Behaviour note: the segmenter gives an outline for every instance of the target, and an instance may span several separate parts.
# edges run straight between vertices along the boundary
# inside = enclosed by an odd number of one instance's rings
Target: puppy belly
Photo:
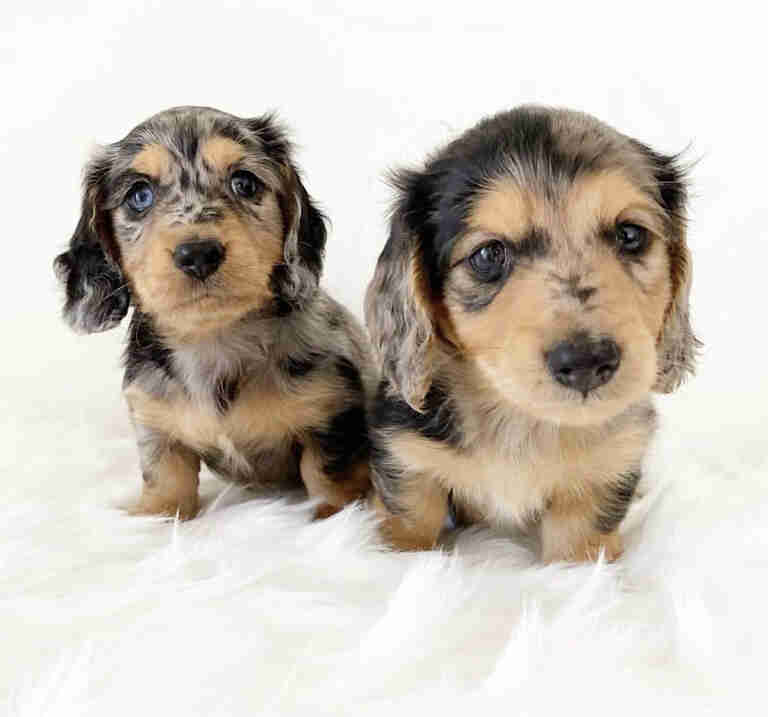
[[[255,441],[246,445],[236,445],[228,435],[222,433],[218,438],[215,445],[204,448],[201,454],[201,458],[211,471],[224,479],[241,484],[267,486],[275,485],[288,486],[301,484],[299,471],[298,452],[292,442],[287,438],[281,441],[268,443]]]

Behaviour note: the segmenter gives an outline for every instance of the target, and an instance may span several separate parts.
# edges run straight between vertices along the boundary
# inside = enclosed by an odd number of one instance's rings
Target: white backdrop
[[[759,562],[757,528],[746,530],[747,512],[753,518],[766,507],[768,391],[765,282],[768,253],[768,204],[766,200],[766,54],[764,24],[749,3],[566,3],[562,8],[549,3],[343,2],[81,2],[6,3],[0,37],[2,237],[0,394],[0,566],[9,571],[0,583],[0,634],[14,634],[12,642],[0,641],[0,707],[6,694],[19,714],[36,714],[33,697],[63,649],[80,650],[79,637],[55,631],[38,613],[46,596],[70,592],[66,565],[87,565],[79,550],[95,551],[100,539],[107,555],[112,531],[143,530],[113,509],[109,485],[138,491],[138,473],[119,393],[119,360],[124,327],[101,336],[74,337],[59,320],[59,295],[51,269],[52,257],[65,246],[78,218],[80,168],[94,144],[117,140],[146,116],[176,104],[210,105],[245,117],[275,108],[292,129],[308,188],[332,219],[323,284],[360,316],[362,294],[385,238],[385,216],[390,195],[382,177],[387,168],[419,162],[426,153],[485,115],[526,101],[584,109],[665,153],[688,147],[694,166],[689,239],[694,258],[693,318],[705,346],[697,378],[676,395],[660,402],[664,423],[658,466],[682,474],[712,525],[735,516],[738,529],[711,559],[720,567],[733,556]],[[54,520],[69,505],[104,506],[103,536],[90,535],[87,549]],[[759,574],[740,571],[741,590],[764,591]],[[764,616],[745,611],[754,631],[765,630]],[[159,545],[172,527],[152,524]],[[30,576],[50,573],[53,582],[44,588]],[[519,615],[504,622],[504,634],[515,628]],[[722,610],[732,613],[743,596],[738,595]],[[97,568],[109,574],[114,555]],[[90,513],[82,511],[76,524],[88,523]]]

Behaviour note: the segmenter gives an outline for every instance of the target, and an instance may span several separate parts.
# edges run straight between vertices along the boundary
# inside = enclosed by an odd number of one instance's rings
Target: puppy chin
[[[540,401],[532,400],[523,408],[527,413],[540,420],[558,425],[577,427],[588,427],[601,425],[621,414],[635,402],[641,399],[648,391],[645,391],[630,395],[608,397],[598,390],[584,398],[575,392],[561,392],[570,394],[560,400]]]
[[[151,313],[155,316],[156,325],[167,335],[183,340],[198,340],[229,329],[246,316],[258,311],[261,303],[251,298],[229,296],[217,293],[194,297],[176,303],[172,306],[158,307],[151,307]]]

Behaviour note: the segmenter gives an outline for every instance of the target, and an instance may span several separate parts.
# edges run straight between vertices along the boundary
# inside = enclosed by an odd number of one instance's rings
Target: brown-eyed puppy
[[[55,269],[66,288],[65,318],[77,331],[92,332],[114,328],[133,305],[125,363],[124,392],[138,439],[143,482],[139,511],[193,517],[198,509],[198,477],[201,461],[223,478],[250,484],[287,486],[304,484],[310,496],[322,499],[319,514],[327,514],[364,494],[369,484],[366,395],[371,395],[375,380],[365,336],[353,317],[318,287],[326,238],[324,219],[308,195],[294,166],[285,133],[272,116],[243,119],[209,108],[183,107],[162,112],[136,127],[124,139],[99,151],[86,167],[82,215],[68,250],[56,258]]]
[[[656,423],[650,393],[673,391],[692,368],[696,344],[688,319],[690,264],[684,236],[686,192],[683,173],[675,157],[661,155],[583,113],[526,106],[487,118],[430,158],[421,170],[399,172],[394,178],[398,196],[391,221],[391,232],[366,296],[366,318],[384,373],[372,417],[374,499],[387,538],[400,549],[432,547],[451,517],[501,526],[538,525],[544,561],[595,559],[603,548],[609,560],[622,553],[619,528],[639,479],[643,457]]]

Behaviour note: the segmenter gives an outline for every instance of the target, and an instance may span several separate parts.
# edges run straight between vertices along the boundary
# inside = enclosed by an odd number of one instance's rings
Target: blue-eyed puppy
[[[348,312],[318,288],[326,238],[325,220],[308,195],[294,165],[286,135],[271,115],[246,120],[209,108],[183,107],[162,112],[136,127],[124,139],[101,149],[86,167],[81,218],[67,251],[56,258],[55,269],[66,289],[65,318],[77,331],[92,332],[114,328],[133,305],[125,363],[124,391],[138,440],[143,481],[139,511],[190,518],[198,511],[198,477],[201,461],[221,477],[248,484],[287,486],[304,484],[310,496],[321,499],[320,514],[328,514],[364,494],[369,484],[366,403],[374,376],[364,333]]]
[[[538,527],[544,561],[595,559],[602,549],[610,560],[622,553],[618,530],[638,481],[646,448],[656,423],[650,393],[672,391],[692,368],[696,344],[688,319],[690,263],[685,241],[685,190],[683,174],[675,158],[662,155],[584,114],[525,106],[486,119],[431,157],[421,169],[396,174],[397,197],[389,236],[367,294],[366,319],[385,374],[372,415],[374,500],[387,538],[399,548],[427,548],[434,545],[451,516],[465,522]]]

